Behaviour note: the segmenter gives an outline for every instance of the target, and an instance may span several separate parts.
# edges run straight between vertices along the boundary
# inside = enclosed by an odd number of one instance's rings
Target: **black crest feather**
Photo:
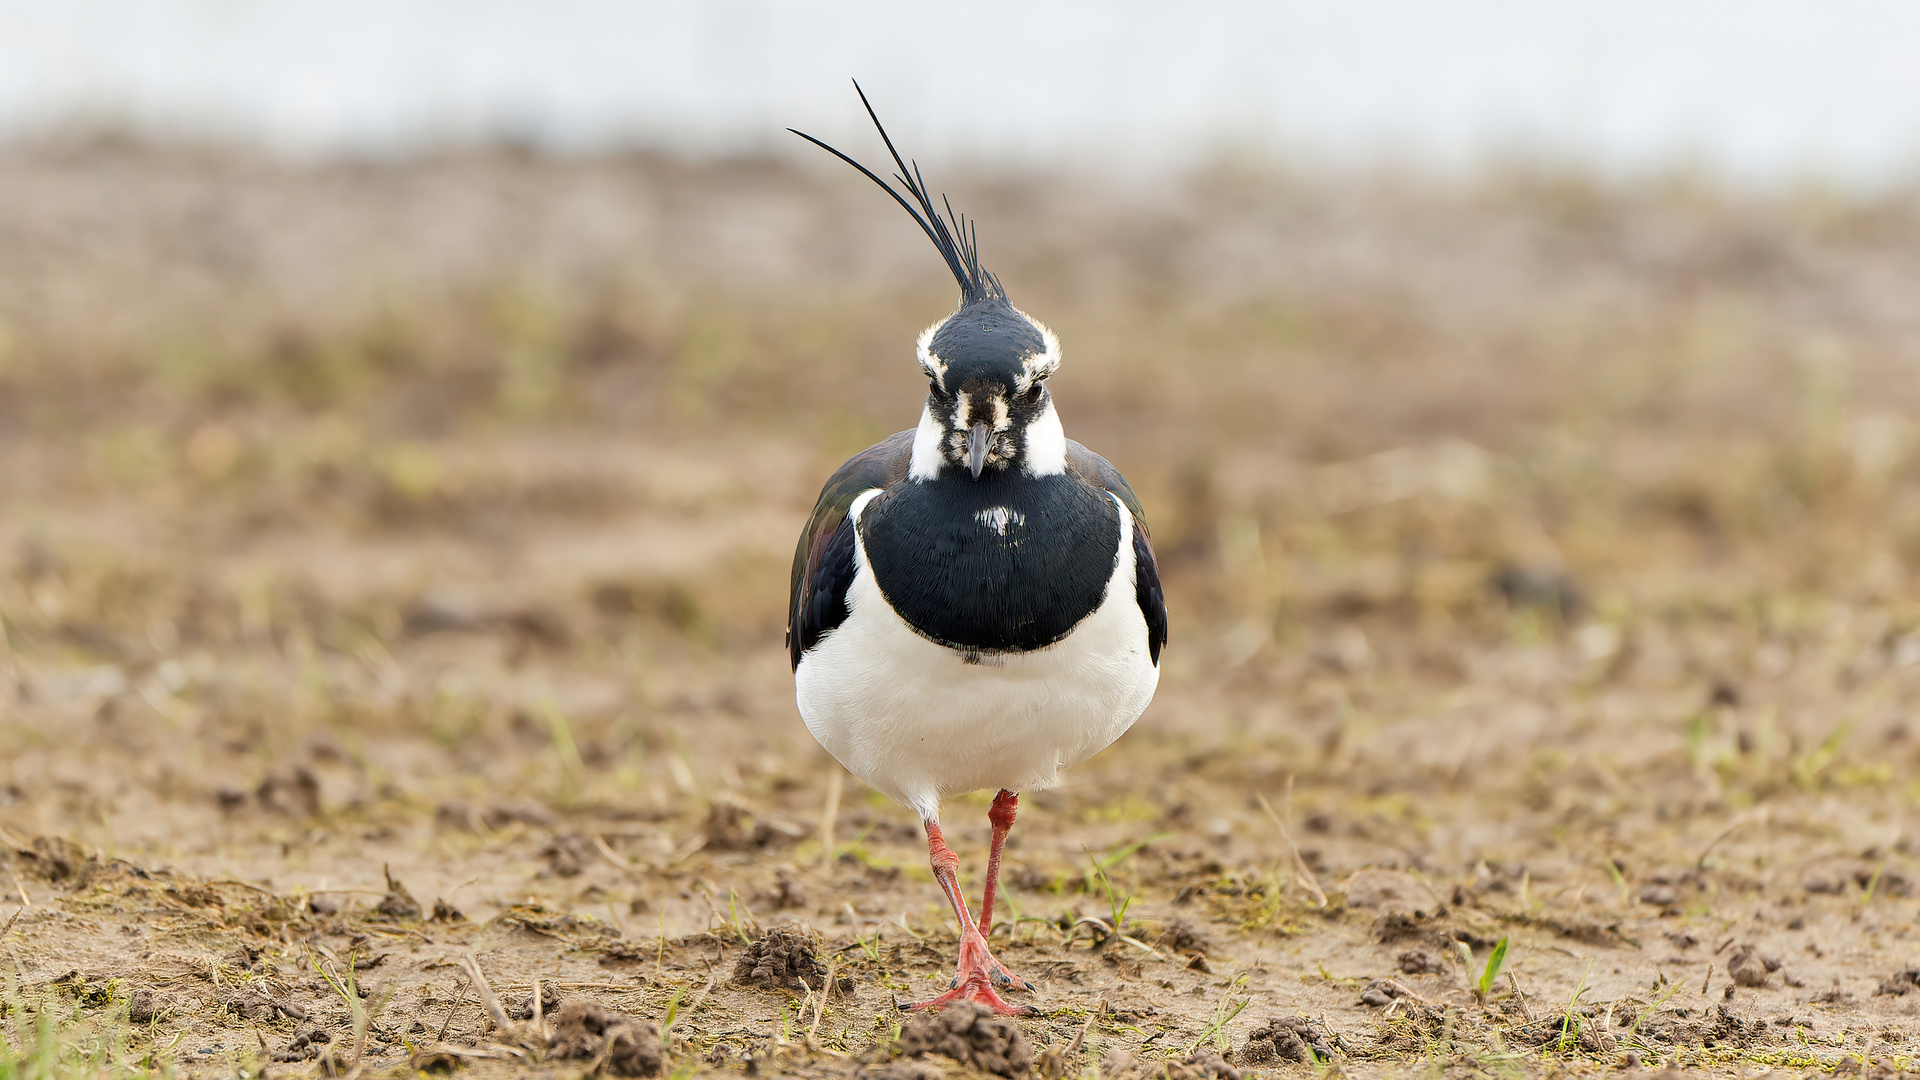
[[[853,85],[898,169],[894,176],[907,191],[905,196],[886,180],[843,152],[817,138],[792,128],[788,130],[827,151],[853,167],[884,190],[907,211],[933,242],[960,286],[963,304],[980,299],[1005,299],[1005,292],[997,278],[982,268],[979,262],[976,227],[966,216],[956,213],[944,195],[940,199],[946,210],[944,218],[932,200],[917,164],[903,160],[856,80]]]

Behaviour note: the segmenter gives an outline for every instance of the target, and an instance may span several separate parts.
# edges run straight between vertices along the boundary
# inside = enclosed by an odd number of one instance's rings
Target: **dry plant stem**
[[[1290,773],[1287,778],[1283,802],[1287,809],[1285,817],[1275,811],[1263,793],[1255,792],[1256,800],[1279,832],[1287,853],[1289,863],[1296,880],[1302,882],[1318,907],[1323,908],[1327,906],[1328,900],[1312,872],[1306,865],[1292,837],[1288,822],[1290,818],[1293,778]]]
[[[714,919],[734,930],[735,935],[741,938],[742,944],[751,944],[751,937],[740,927],[738,919],[719,912],[716,900],[709,890],[702,889],[701,894]],[[748,906],[735,895],[730,898],[730,902],[739,916],[744,916],[745,925],[757,933],[760,927]]]
[[[838,767],[830,769],[824,806],[820,823],[821,865],[830,865],[834,857],[836,818],[843,793],[844,775]]]
[[[666,933],[665,912],[663,908],[660,919],[660,927],[656,955],[656,969],[655,978],[659,979],[664,973],[664,953],[666,946]]]
[[[532,1010],[533,1015],[532,1019],[533,1031],[536,1037],[544,1037],[545,1033],[541,980],[537,978],[533,980],[531,992]]]
[[[483,1007],[497,1028],[506,1036],[514,1032],[514,1025],[499,1003],[485,977],[473,952],[469,950],[461,957],[473,987],[478,996]]]
[[[1707,844],[1696,860],[1696,869],[1705,871],[1707,858],[1716,847],[1746,825],[1764,822],[1770,814],[1770,808],[1762,806],[1741,814]]]
[[[1092,1026],[1108,1009],[1108,1001],[1103,997],[1091,1012],[1078,1030],[1066,1049],[1065,1054],[1070,1055],[1078,1052],[1084,1044],[1085,1039]]]
[[[1531,1009],[1527,1003],[1527,996],[1521,989],[1513,972],[1509,970],[1506,974],[1512,994],[1522,1010],[1522,1014],[1529,1023],[1534,1019]]]
[[[705,986],[688,1004],[680,1014],[680,1018],[688,1018],[705,1003],[711,993],[719,982],[719,974],[710,975]]]
[[[815,1005],[812,1020],[807,1032],[807,1041],[811,1046],[822,1017],[826,997],[834,985],[839,959],[838,953],[830,957],[825,980],[820,990]]]
[[[452,1021],[459,1008],[464,1004],[468,990],[472,983],[472,977],[469,972],[464,978],[436,1038],[436,1042],[444,1042]]]
[[[601,834],[596,833],[592,837],[592,841],[599,853],[612,865],[624,871],[630,871],[634,869],[632,864],[612,849]]]

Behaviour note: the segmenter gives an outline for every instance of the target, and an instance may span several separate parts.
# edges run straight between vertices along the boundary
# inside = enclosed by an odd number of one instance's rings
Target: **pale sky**
[[[986,162],[1174,168],[1224,151],[1335,163],[1404,162],[1443,168],[1530,153],[1626,173],[1700,165],[1741,181],[1773,183],[1815,178],[1868,187],[1909,178],[1920,161],[1920,3],[1898,0],[1380,0],[1148,3],[1119,0],[974,0],[967,5],[825,0],[0,0],[0,139],[76,122],[260,143],[301,155],[384,152],[512,135],[566,150],[637,146],[697,152],[796,151],[785,125],[853,140],[862,121],[846,79],[857,75],[917,153],[965,154]]]

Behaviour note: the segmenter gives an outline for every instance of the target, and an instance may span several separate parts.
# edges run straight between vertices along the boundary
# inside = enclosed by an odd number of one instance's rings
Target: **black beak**
[[[974,423],[971,428],[968,446],[968,465],[973,477],[977,480],[983,471],[991,439],[988,426],[983,423]]]

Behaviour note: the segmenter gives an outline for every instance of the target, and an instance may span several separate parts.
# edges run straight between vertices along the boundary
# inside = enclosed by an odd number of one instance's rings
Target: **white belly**
[[[861,548],[856,548],[856,575],[848,593],[849,616],[803,657],[796,673],[797,705],[811,733],[844,767],[876,789],[931,820],[945,797],[982,789],[1035,790],[1056,782],[1060,769],[1076,765],[1113,742],[1130,727],[1150,702],[1159,674],[1150,656],[1147,625],[1135,596],[1131,514],[1121,506],[1118,557],[1102,603],[1060,641],[1033,652],[985,656],[971,665],[957,652],[920,636],[887,605]],[[857,499],[848,515],[855,523],[874,491]]]

